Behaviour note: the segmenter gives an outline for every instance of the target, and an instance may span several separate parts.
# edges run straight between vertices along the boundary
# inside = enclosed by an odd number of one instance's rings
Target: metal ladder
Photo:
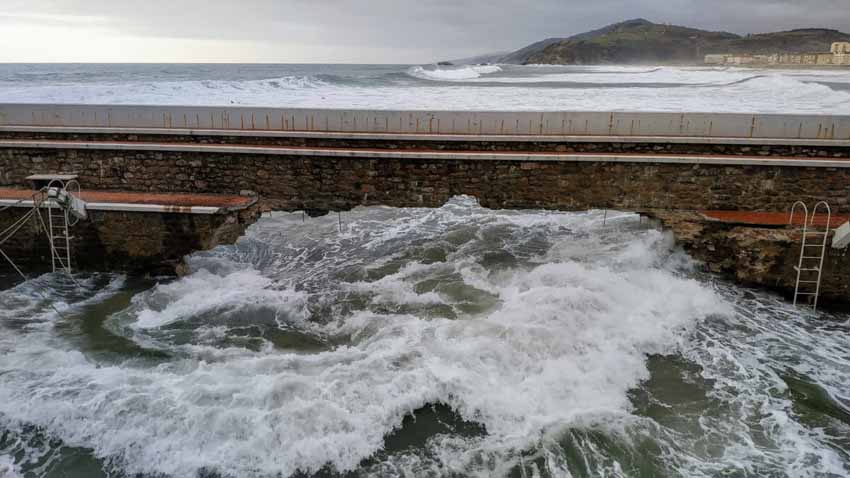
[[[69,233],[70,228],[69,223],[69,214],[68,210],[54,204],[48,204],[48,221],[52,263],[53,272],[61,270],[71,275],[71,251],[70,242],[72,238]]]
[[[813,310],[816,310],[820,287],[824,258],[830,229],[831,215],[831,209],[827,202],[823,201],[816,203],[810,217],[808,209],[803,201],[798,201],[792,206],[789,218],[789,225],[793,224],[794,215],[799,206],[802,210],[804,216],[802,231],[801,249],[798,264],[794,269],[797,271],[793,304],[796,306],[801,296],[809,299]],[[820,208],[824,208],[827,217],[824,231],[810,231],[808,227],[812,226]]]

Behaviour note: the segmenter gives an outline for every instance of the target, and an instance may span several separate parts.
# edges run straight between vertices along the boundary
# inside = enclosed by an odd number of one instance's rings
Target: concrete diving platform
[[[257,195],[248,192],[238,195],[226,195],[179,193],[154,193],[119,191],[88,190],[80,193],[79,198],[85,201],[88,218],[70,228],[73,268],[78,269],[120,271],[151,274],[172,274],[181,272],[183,258],[192,252],[211,249],[218,245],[234,243],[260,215]],[[50,265],[50,246],[44,230],[44,223],[34,218],[2,244],[3,251],[26,270],[43,270]],[[5,230],[33,209],[36,190],[18,188],[0,188],[0,231]],[[0,264],[0,270],[11,266]],[[46,205],[38,201],[43,209]]]
[[[703,211],[702,214],[709,220],[717,221],[729,224],[757,227],[778,227],[785,228],[790,225],[798,227],[803,225],[804,219],[802,215],[795,215],[789,224],[789,212],[763,212],[741,211]],[[835,229],[850,220],[850,215],[844,214],[835,214],[830,217],[829,226],[831,229]],[[817,215],[809,225],[809,227],[820,228],[824,228],[827,224],[827,217],[823,215]]]
[[[178,193],[150,193],[123,191],[82,191],[79,195],[81,199],[85,201],[88,210],[99,211],[166,213],[195,214],[207,215],[212,214],[218,214],[248,208],[256,202],[256,196],[250,195],[225,195]],[[0,188],[0,208],[7,206],[16,207],[33,207],[32,195],[35,191],[15,188]]]

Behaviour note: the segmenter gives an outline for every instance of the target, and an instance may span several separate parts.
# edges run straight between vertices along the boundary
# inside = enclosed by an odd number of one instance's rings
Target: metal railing
[[[814,207],[810,215],[807,207],[803,201],[797,201],[792,206],[789,218],[789,225],[793,225],[793,221],[798,208],[802,209],[803,216],[800,254],[797,266],[795,266],[796,276],[793,304],[797,305],[800,298],[808,298],[813,310],[816,310],[820,289],[826,247],[830,230],[831,216],[831,209],[828,203],[824,201],[818,202]],[[826,221],[824,231],[813,231],[809,230],[813,225],[820,209],[826,210]],[[811,236],[813,241],[808,241]],[[821,239],[818,243],[817,238]]]

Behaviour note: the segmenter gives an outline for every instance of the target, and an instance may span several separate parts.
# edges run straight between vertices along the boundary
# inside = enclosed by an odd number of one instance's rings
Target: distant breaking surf
[[[321,108],[398,110],[595,111],[669,111],[808,114],[850,114],[850,70],[780,70],[695,68],[615,66],[522,66],[505,64],[449,66],[425,65],[170,65],[167,70],[155,65],[0,65],[0,102],[13,103],[184,105],[189,106],[215,106],[234,105],[297,108]]]
[[[452,81],[465,80],[479,78],[483,75],[497,73],[503,71],[501,67],[497,65],[468,65],[470,66],[455,67],[443,69],[438,67],[434,69],[421,66],[415,66],[410,68],[407,72],[407,74],[416,78],[428,80],[445,81]]]

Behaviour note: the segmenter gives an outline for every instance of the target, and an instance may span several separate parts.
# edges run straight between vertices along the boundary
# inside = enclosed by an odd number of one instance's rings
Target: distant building
[[[783,53],[768,55],[736,54],[711,54],[705,56],[704,63],[710,65],[809,65],[813,66],[820,65],[845,65],[850,66],[850,42],[837,42],[832,44],[830,52],[804,53],[799,54]]]
[[[842,65],[850,65],[850,42],[837,42],[832,44],[831,51],[833,55],[833,64]]]
[[[830,65],[834,64],[834,54],[830,53],[820,53],[816,55],[816,65]]]
[[[705,56],[705,64],[721,65],[726,63],[726,60],[729,55],[719,54],[710,54]]]
[[[831,53],[838,55],[841,54],[850,54],[850,42],[836,42],[832,44]]]

